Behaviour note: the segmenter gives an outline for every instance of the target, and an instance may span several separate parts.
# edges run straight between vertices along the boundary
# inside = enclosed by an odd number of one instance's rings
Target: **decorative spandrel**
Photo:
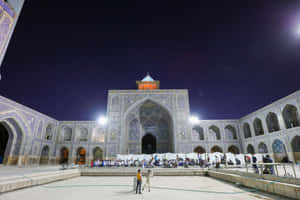
[[[13,9],[3,0],[0,0],[0,55],[3,53],[5,46],[8,41],[9,34],[12,28],[12,26],[14,22],[15,13]]]

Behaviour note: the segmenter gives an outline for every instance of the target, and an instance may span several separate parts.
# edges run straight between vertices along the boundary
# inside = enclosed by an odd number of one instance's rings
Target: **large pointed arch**
[[[14,164],[23,165],[26,161],[21,157],[25,154],[28,154],[29,150],[25,151],[25,136],[30,134],[30,130],[22,116],[21,116],[16,112],[9,112],[0,116],[0,122],[5,128],[9,134],[9,138],[6,147],[3,159],[3,164],[10,165],[16,165]]]
[[[147,127],[156,126],[160,127],[161,130],[165,129],[166,134],[165,134],[167,138],[163,139],[164,135],[161,131],[161,137],[157,137],[157,143],[160,148],[157,149],[157,152],[163,153],[164,152],[174,152],[175,147],[174,146],[174,139],[173,135],[174,125],[172,116],[171,112],[168,107],[163,105],[155,100],[151,98],[145,98],[138,101],[129,107],[125,113],[122,123],[122,126],[125,127],[125,134],[123,131],[122,136],[121,152],[126,153],[141,153],[142,148],[141,143],[142,136],[149,134],[153,134],[151,130],[146,128]],[[151,104],[154,106],[154,110],[158,110],[163,117],[159,122],[155,116],[150,117],[146,117],[141,110],[143,107],[147,107],[147,104]],[[130,133],[135,134],[135,140],[130,140],[134,137],[130,137]],[[130,125],[134,124],[134,126]]]

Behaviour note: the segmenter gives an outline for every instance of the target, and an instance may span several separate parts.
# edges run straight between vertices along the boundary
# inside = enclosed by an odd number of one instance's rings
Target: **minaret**
[[[152,90],[159,89],[160,83],[159,81],[155,81],[150,75],[151,74],[147,73],[146,77],[140,81],[136,81],[138,89],[141,90]]]
[[[15,27],[19,16],[23,6],[25,0],[0,0],[0,68],[4,58],[8,45]],[[0,78],[1,80],[1,76],[0,74]]]

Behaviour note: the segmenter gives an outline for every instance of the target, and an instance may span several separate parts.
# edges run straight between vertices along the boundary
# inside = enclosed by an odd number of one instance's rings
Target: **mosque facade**
[[[198,153],[211,152],[254,153],[269,154],[278,162],[288,158],[291,161],[300,161],[300,120],[299,116],[300,102],[300,90],[294,93],[243,117],[239,119],[221,120],[201,120],[196,123],[189,123],[190,110],[188,90],[182,89],[160,89],[160,82],[152,79],[149,74],[141,81],[137,81],[137,90],[108,90],[107,113],[108,123],[100,125],[95,121],[59,121],[29,108],[4,97],[0,97],[0,162],[6,165],[31,165],[58,164],[66,159],[69,163],[77,163],[81,164],[88,163],[92,160],[113,159],[119,154],[181,153],[200,152]]]
[[[277,163],[285,159],[296,162],[300,162],[300,119],[299,115],[300,103],[300,90],[294,93],[270,104],[239,119],[211,120],[201,120],[193,124],[189,122],[190,110],[188,89],[160,89],[160,83],[148,75],[142,80],[137,82],[137,90],[108,90],[107,113],[108,123],[102,126],[95,121],[60,121],[4,97],[0,95],[0,164],[9,165],[43,165],[58,164],[64,161],[81,164],[88,163],[92,160],[113,159],[119,154],[139,154],[164,153],[168,152],[175,153],[188,153],[192,152],[207,153],[213,152],[252,153],[270,154]],[[3,58],[25,0],[0,0],[0,65]]]

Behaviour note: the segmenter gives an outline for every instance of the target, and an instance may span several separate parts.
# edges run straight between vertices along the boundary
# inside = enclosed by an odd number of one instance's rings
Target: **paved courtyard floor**
[[[224,200],[239,200],[243,199],[252,200],[269,200],[273,199],[280,200],[288,199],[283,197],[268,194],[260,192],[249,192],[250,189],[241,187],[214,179],[213,178],[197,176],[191,177],[176,177],[161,176],[151,178],[151,192],[145,191],[140,195],[136,195],[133,191],[133,177],[80,177],[35,187],[29,188],[7,193],[0,195],[0,200],[41,200],[75,200],[98,199],[123,199],[127,200],[136,199],[149,199],[186,200],[193,200],[197,199],[206,200],[213,200],[217,199]]]
[[[28,167],[10,166],[6,166],[0,165],[0,178],[2,177],[17,176],[21,176],[27,174],[32,174],[36,173],[45,172],[57,171],[61,169],[61,166],[52,166]]]

